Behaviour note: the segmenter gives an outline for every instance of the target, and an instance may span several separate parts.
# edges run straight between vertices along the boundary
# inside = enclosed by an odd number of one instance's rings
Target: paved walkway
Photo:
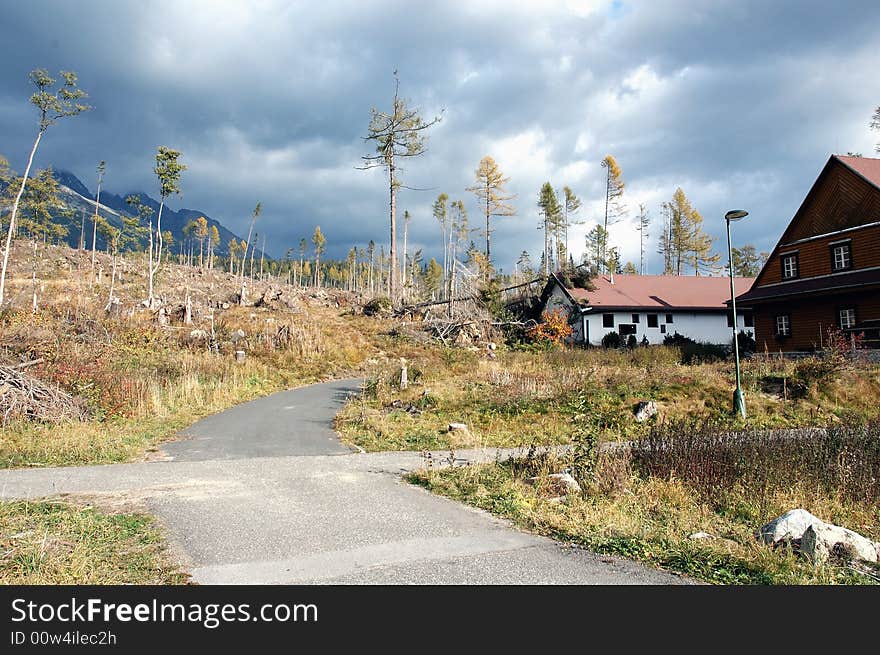
[[[172,549],[197,583],[260,583],[598,584],[683,583],[685,579],[621,559],[597,555],[519,531],[510,523],[403,482],[400,475],[424,465],[418,453],[355,453],[340,443],[331,427],[332,418],[359,383],[348,379],[286,391],[242,405],[199,422],[182,433],[189,438],[164,445],[169,461],[98,466],[0,471],[0,498],[35,498],[65,494],[84,494],[112,501],[144,503],[164,523]],[[496,451],[456,453],[474,461],[494,459]]]

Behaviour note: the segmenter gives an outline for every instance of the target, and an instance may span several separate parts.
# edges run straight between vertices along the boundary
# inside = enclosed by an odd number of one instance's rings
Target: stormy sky
[[[430,130],[427,154],[407,164],[404,183],[427,191],[401,190],[398,207],[411,211],[410,246],[437,255],[440,230],[429,210],[440,191],[465,201],[474,224],[480,222],[475,199],[465,190],[481,157],[490,153],[509,177],[518,215],[499,220],[492,244],[496,265],[509,272],[523,248],[537,259],[543,245],[535,199],[542,182],[570,186],[585,202],[569,240],[576,256],[583,250],[583,237],[603,211],[605,154],[614,154],[623,170],[631,219],[612,228],[611,240],[628,260],[638,261],[638,237],[632,222],[639,203],[646,203],[655,221],[650,238],[648,272],[660,272],[656,246],[661,204],[681,185],[724,249],[723,212],[745,207],[752,215],[735,227],[734,241],[771,249],[830,154],[851,151],[874,157],[880,135],[867,127],[880,98],[880,5],[874,0],[843,2],[744,0],[529,2],[482,0],[478,2],[307,2],[210,0],[66,1],[3,2],[3,55],[0,64],[0,151],[21,171],[37,127],[26,73],[36,67],[76,70],[95,110],[49,128],[35,164],[71,170],[93,189],[97,161],[107,160],[106,188],[119,193],[141,190],[157,196],[152,169],[156,146],[168,145],[184,152],[183,194],[170,205],[201,210],[241,235],[256,201],[264,203],[257,230],[268,235],[268,252],[279,257],[320,224],[333,257],[372,239],[387,245],[387,194],[382,172],[355,169],[372,148],[363,141],[372,107],[390,109],[394,69],[399,71],[402,94],[428,118],[443,111],[443,122]]]

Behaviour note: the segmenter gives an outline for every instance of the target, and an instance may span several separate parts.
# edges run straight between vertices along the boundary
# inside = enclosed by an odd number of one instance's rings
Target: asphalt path
[[[193,424],[175,441],[164,445],[165,461],[98,466],[0,471],[0,497],[8,499],[63,496],[88,497],[102,503],[147,507],[163,524],[173,553],[197,583],[208,584],[681,584],[689,580],[620,558],[599,555],[521,531],[508,522],[403,482],[402,474],[425,466],[426,460],[418,453],[358,453],[340,443],[332,428],[332,418],[361,383],[357,380],[342,380],[278,393],[231,409]],[[494,460],[498,453],[489,450],[457,452],[458,463]],[[439,466],[449,453],[434,453]]]

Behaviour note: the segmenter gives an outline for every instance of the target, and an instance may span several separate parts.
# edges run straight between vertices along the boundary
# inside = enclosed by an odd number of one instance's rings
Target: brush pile
[[[19,369],[21,367],[0,366],[0,426],[4,426],[14,419],[22,419],[46,422],[57,422],[65,420],[88,420],[88,412],[82,402],[58,388],[44,383]]]

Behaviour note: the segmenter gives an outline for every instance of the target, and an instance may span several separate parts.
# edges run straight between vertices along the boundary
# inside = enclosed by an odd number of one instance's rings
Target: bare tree
[[[95,265],[97,231],[99,219],[100,196],[102,183],[106,168],[106,164],[104,160],[101,160],[97,168],[98,175],[95,205],[95,212],[93,218],[93,234],[92,241],[91,268],[92,274],[94,277]]]

